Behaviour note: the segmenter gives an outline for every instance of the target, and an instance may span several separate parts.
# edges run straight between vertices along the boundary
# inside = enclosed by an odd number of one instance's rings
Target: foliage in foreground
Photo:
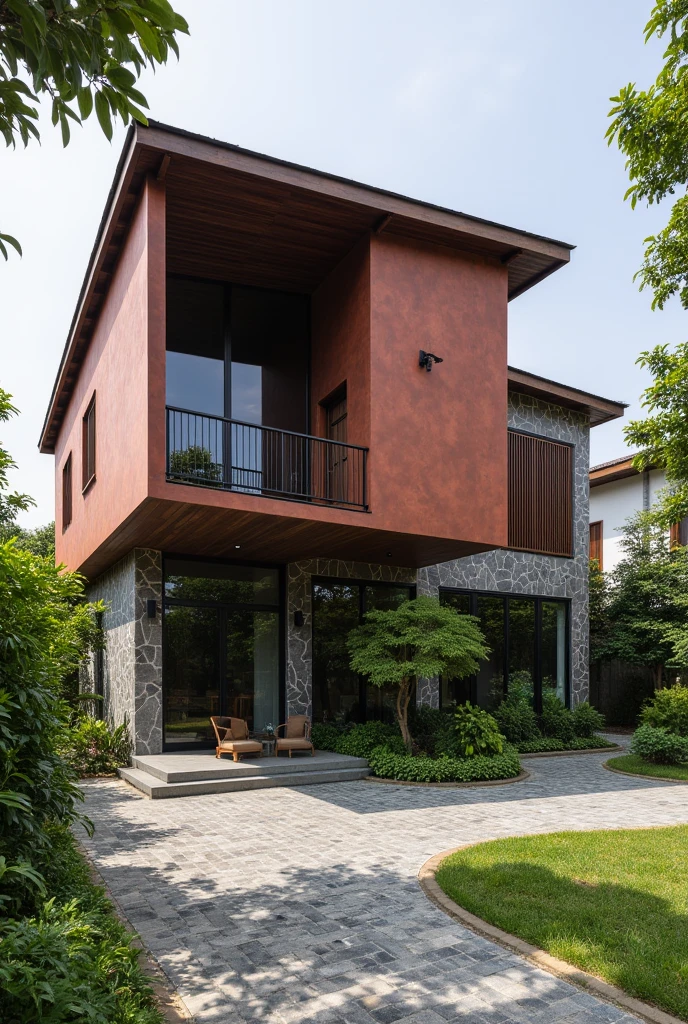
[[[0,1020],[13,1024],[67,1024],[81,1022],[96,1024],[160,1024],[162,1018],[155,1007],[149,987],[139,965],[137,951],[131,947],[131,938],[115,916],[104,892],[90,881],[87,866],[77,851],[74,839],[65,827],[50,827],[49,832],[53,854],[52,865],[46,876],[49,899],[34,916],[0,922]]]
[[[115,774],[118,768],[129,764],[131,753],[131,741],[126,723],[112,729],[107,722],[88,716],[80,716],[66,733],[60,745],[60,753],[68,764],[82,777],[109,775]]]
[[[433,679],[442,675],[457,679],[476,673],[480,661],[490,654],[476,618],[458,614],[454,609],[440,604],[437,598],[419,597],[390,610],[372,610],[365,614],[363,623],[350,632],[347,640],[351,669],[367,678],[370,684],[380,687],[389,684],[398,686],[396,712],[400,730],[406,749],[410,754],[413,744],[408,718],[409,705],[418,679]]]
[[[643,775],[650,777],[688,781],[688,764],[667,765],[649,762],[635,754],[628,754],[612,758],[606,763],[612,768],[619,771]]]
[[[185,20],[173,10],[168,0],[66,0],[6,0],[0,7],[0,133],[8,147],[20,140],[26,146],[32,137],[39,141],[38,110],[33,104],[46,95],[52,102],[52,124],[59,123],[64,147],[70,140],[70,123],[82,124],[94,110],[99,124],[109,141],[113,135],[113,119],[120,118],[125,125],[131,117],[144,124],[148,123],[142,108],[149,106],[144,96],[135,86],[144,68],[165,64],[171,50],[178,56],[176,33],[189,33]],[[7,259],[7,243],[22,253],[15,237],[0,233],[0,253]]]
[[[641,710],[640,719],[642,724],[657,727],[662,727],[684,737],[688,737],[688,687],[677,685],[670,688],[657,691],[651,700]]]
[[[406,754],[395,754],[386,747],[377,747],[368,759],[372,773],[378,777],[406,781],[431,783],[444,782],[468,782],[506,779],[518,776],[521,770],[520,760],[515,750],[508,748],[502,753],[489,756],[481,755],[463,758],[415,756]]]
[[[687,825],[668,828],[559,833],[483,843],[449,856],[441,865],[436,877],[441,888],[457,903],[487,921],[553,954],[685,1019],[688,1015],[688,986],[685,979],[688,960],[688,930],[685,926],[688,903]]]

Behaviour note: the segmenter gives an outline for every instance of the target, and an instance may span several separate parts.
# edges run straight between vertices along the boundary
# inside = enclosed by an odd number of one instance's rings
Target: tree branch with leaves
[[[144,68],[166,64],[171,50],[178,56],[177,33],[188,34],[188,24],[165,0],[0,0],[0,132],[8,147],[40,140],[37,102],[46,95],[51,102],[52,124],[60,127],[64,147],[70,141],[70,122],[82,124],[94,110],[101,129],[110,141],[113,135],[113,121],[120,118],[125,125],[132,118],[146,125],[147,99],[135,86]],[[14,236],[0,232],[0,252],[7,260],[10,245],[21,255],[21,246]]]

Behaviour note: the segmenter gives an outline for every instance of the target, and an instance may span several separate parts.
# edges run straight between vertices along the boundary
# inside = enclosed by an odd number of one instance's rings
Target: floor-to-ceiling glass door
[[[348,633],[361,622],[367,610],[393,608],[415,596],[415,587],[409,586],[318,578],[313,580],[313,716],[315,721],[327,721],[339,723],[358,722],[373,720],[394,721],[396,693],[396,687],[374,687],[349,668],[349,656],[346,644]]]
[[[468,679],[458,680],[442,679],[441,703],[469,701],[487,709],[504,692],[518,690],[529,698],[536,710],[540,711],[543,690],[552,688],[565,704],[569,699],[569,601],[514,595],[447,590],[440,591],[440,602],[455,608],[460,614],[469,614],[477,617],[490,651],[489,657],[481,663],[478,673]]]
[[[282,700],[280,581],[278,569],[166,557],[163,644],[164,745],[166,749],[213,745],[213,737],[210,716],[217,713],[246,719],[250,730],[260,734],[269,725],[279,725]]]

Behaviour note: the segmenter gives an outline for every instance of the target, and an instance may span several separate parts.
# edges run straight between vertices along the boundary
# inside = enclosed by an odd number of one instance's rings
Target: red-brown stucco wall
[[[370,270],[369,244],[367,236],[332,271],[312,296],[311,317],[311,432],[317,436],[325,436],[325,412],[321,403],[345,382],[347,387],[347,443],[366,446],[370,444]]]
[[[151,249],[151,221],[161,213],[148,183],[142,193],[119,261],[116,268],[56,444],[56,561],[76,570],[87,558],[144,500],[148,492],[148,431],[149,383],[147,346],[149,307],[149,268],[159,260],[159,253]],[[82,496],[82,419],[95,390],[96,396],[96,480]],[[72,523],[62,532],[62,469],[71,450],[72,456]],[[164,248],[162,267],[164,275]]]
[[[386,529],[450,538],[494,546],[507,545],[507,268],[445,248],[400,240],[383,235],[371,237],[370,258],[371,298],[370,409],[370,504],[377,524]],[[428,373],[418,366],[419,349],[433,352],[445,360]]]

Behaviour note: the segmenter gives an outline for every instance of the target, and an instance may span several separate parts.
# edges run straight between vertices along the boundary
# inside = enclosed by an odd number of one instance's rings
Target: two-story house
[[[483,705],[517,673],[530,679],[536,708],[547,686],[571,704],[587,696],[588,441],[590,427],[623,414],[621,405],[507,366],[507,303],[567,263],[571,246],[267,157],[154,123],[130,128],[98,232],[46,417],[39,448],[56,459],[57,560],[87,576],[89,596],[105,600],[106,649],[88,669],[110,720],[129,722],[137,754],[210,745],[209,715],[226,712],[246,719],[256,732],[297,712],[322,720],[360,720],[388,715],[390,694],[367,685],[347,667],[345,636],[368,609],[392,606],[416,593],[431,594],[480,619],[493,653],[476,678],[462,684],[428,679],[419,687],[418,700],[432,704],[468,696]]]

